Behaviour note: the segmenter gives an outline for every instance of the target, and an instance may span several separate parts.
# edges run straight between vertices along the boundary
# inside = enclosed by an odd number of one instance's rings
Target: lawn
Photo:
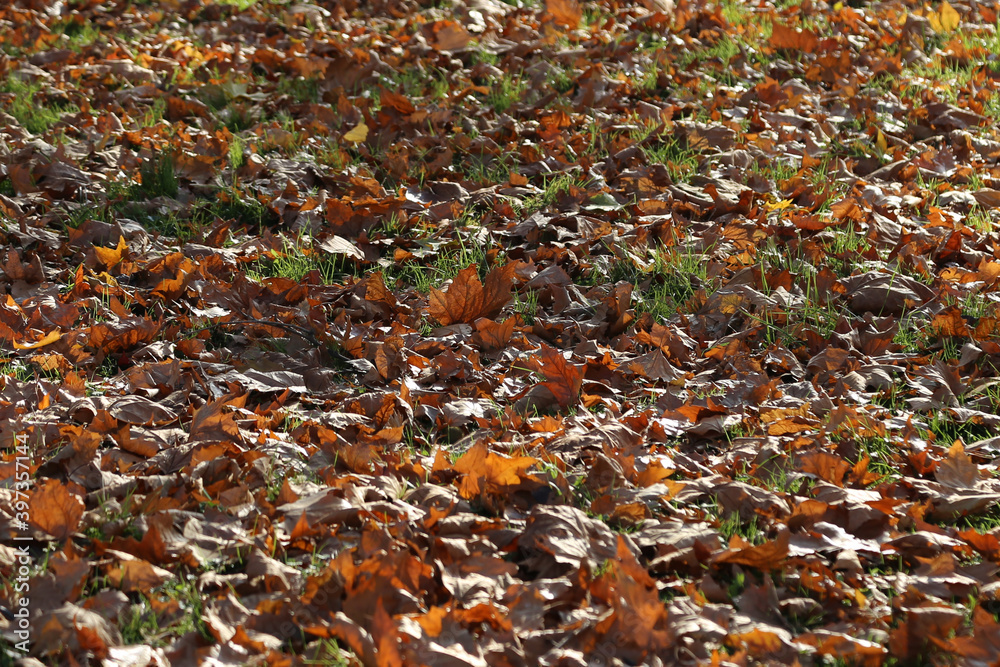
[[[17,0],[0,8],[0,447],[0,667],[27,656],[51,665],[649,665],[700,664],[905,665],[994,664],[1000,656],[1000,49],[996,3],[643,0],[505,0],[289,3],[266,0],[69,0],[61,4]]]

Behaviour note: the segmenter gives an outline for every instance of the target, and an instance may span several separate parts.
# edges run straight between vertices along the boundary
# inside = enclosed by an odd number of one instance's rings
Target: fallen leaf
[[[366,141],[369,133],[369,129],[364,120],[343,135],[343,140],[354,143],[358,143]]]
[[[28,495],[27,510],[27,521],[33,526],[61,541],[67,540],[75,531],[83,515],[85,505],[78,496],[70,493],[66,486],[54,479],[48,479],[38,486]]]

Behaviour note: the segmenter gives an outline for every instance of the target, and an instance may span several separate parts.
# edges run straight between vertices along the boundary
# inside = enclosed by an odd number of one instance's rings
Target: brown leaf
[[[971,636],[965,636],[945,639],[946,635],[925,635],[925,637],[941,648],[945,648],[966,659],[965,664],[983,666],[996,664],[1000,659],[1000,625],[991,612],[977,604],[972,616],[973,631]]]
[[[120,563],[118,567],[109,571],[108,575],[110,583],[126,593],[141,592],[147,592],[159,586],[174,576],[171,572],[130,555],[123,552],[109,550],[104,553],[119,559]]]
[[[84,503],[79,497],[70,493],[66,486],[57,480],[50,479],[35,487],[28,500],[28,521],[31,525],[60,540],[68,539],[78,526],[84,511]]]
[[[213,441],[230,441],[242,444],[242,437],[232,414],[222,411],[225,407],[229,406],[234,397],[224,397],[218,400],[207,403],[195,412],[191,423],[189,432],[192,440]]]
[[[1000,190],[997,190],[989,188],[982,188],[973,193],[973,194],[978,204],[982,207],[988,209],[996,208],[1000,207]]]
[[[99,264],[102,267],[110,268],[115,266],[121,262],[128,248],[127,243],[124,237],[119,237],[117,247],[113,249],[99,246],[94,246],[94,251]]]
[[[936,314],[933,318],[930,325],[930,330],[936,332],[937,336],[960,337],[969,337],[969,329],[960,309],[956,306],[951,306]]]
[[[141,396],[125,396],[116,400],[109,410],[110,415],[121,422],[141,426],[162,425],[167,424],[177,419],[177,413]]]
[[[530,368],[543,375],[547,380],[540,384],[552,393],[560,407],[565,408],[575,404],[579,399],[582,387],[584,369],[568,362],[561,351],[543,344],[537,355],[527,363]]]
[[[807,30],[797,30],[779,23],[775,23],[769,41],[771,48],[796,52],[814,53],[818,50],[819,40],[814,32]]]
[[[454,467],[455,472],[465,475],[459,486],[459,492],[462,497],[468,499],[478,498],[485,495],[493,495],[510,494],[524,483],[534,481],[526,472],[538,462],[533,457],[504,457],[489,451],[486,443],[478,443],[455,462]]]
[[[485,285],[480,282],[475,265],[467,267],[459,272],[445,292],[435,289],[431,290],[428,312],[443,326],[459,323],[472,323],[480,317],[494,318],[511,299],[511,278],[513,274],[514,264],[501,268],[493,268],[487,276]]]
[[[747,545],[729,549],[719,555],[712,561],[716,564],[725,563],[742,565],[768,571],[781,567],[789,552],[790,532],[784,527],[779,533],[777,539],[770,541],[758,546]]]
[[[981,474],[978,467],[965,452],[964,446],[961,440],[957,440],[949,450],[947,458],[940,462],[934,473],[936,480],[940,483],[956,489],[974,489],[980,487]]]
[[[913,278],[900,274],[887,275],[874,272],[849,277],[841,281],[847,292],[847,296],[850,308],[853,312],[860,314],[870,312],[876,315],[900,315],[906,310],[910,310],[925,303],[936,296],[933,290]]]
[[[844,477],[851,468],[851,464],[839,456],[832,453],[816,450],[797,456],[798,468],[801,472],[814,475],[818,478],[842,487]]]
[[[476,329],[472,339],[477,343],[488,353],[500,351],[506,348],[513,336],[515,324],[515,318],[511,317],[499,323],[489,319],[483,318],[478,319],[475,324]]]

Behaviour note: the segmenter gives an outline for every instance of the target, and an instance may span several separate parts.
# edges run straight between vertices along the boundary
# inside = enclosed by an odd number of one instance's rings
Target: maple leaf
[[[996,405],[1000,248],[994,241],[1000,191],[983,168],[1000,161],[989,75],[964,67],[988,61],[1000,14],[992,3],[803,3],[790,12],[768,3],[644,0],[621,8],[570,1],[417,3],[168,3],[75,3],[68,14],[37,0],[3,4],[0,183],[5,298],[0,299],[0,440],[13,534],[60,544],[30,577],[34,657],[51,664],[306,663],[386,665],[795,663],[803,654],[858,663],[995,664],[1000,647],[990,609],[1000,542],[988,525],[1000,488],[989,472],[1000,448]],[[636,35],[666,35],[648,48],[626,49]],[[143,32],[143,40],[110,39],[109,29]],[[873,611],[892,622],[871,641]],[[986,600],[970,614],[961,602],[974,592]],[[901,593],[885,605],[886,581]]]
[[[539,373],[547,379],[539,384],[550,392],[559,406],[565,408],[575,404],[579,399],[582,389],[584,370],[580,367],[568,362],[561,351],[543,344],[537,354],[528,361],[528,367]]]
[[[446,291],[431,289],[428,312],[440,323],[445,326],[457,323],[471,323],[481,317],[491,318],[496,316],[511,299],[511,280],[515,266],[510,263],[504,267],[494,267],[487,275],[484,283],[480,282],[475,265],[460,270]]]

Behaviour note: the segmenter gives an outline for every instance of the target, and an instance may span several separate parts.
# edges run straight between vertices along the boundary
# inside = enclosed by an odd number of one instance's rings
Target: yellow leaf
[[[16,349],[25,350],[37,349],[60,340],[62,334],[57,330],[53,330],[41,339],[28,344],[21,344],[16,341],[12,342]]]
[[[927,15],[928,20],[932,28],[935,32],[940,33],[944,31],[943,27],[941,23],[941,18],[939,13],[933,11],[929,11]]]
[[[112,249],[94,245],[95,255],[100,264],[110,268],[116,265],[122,261],[124,252],[127,248],[127,243],[124,237],[120,236],[116,248]]]
[[[876,145],[881,153],[885,153],[888,149],[887,140],[885,136],[882,131],[878,128],[876,139]]]
[[[365,141],[368,135],[369,129],[363,120],[354,128],[344,134],[343,138],[344,140],[357,143]]]
[[[939,11],[940,23],[943,30],[950,32],[958,28],[960,21],[960,15],[950,4],[947,0],[942,3]]]
[[[771,203],[766,203],[765,208],[770,212],[784,210],[790,208],[793,204],[792,199],[784,199],[777,202]]]

